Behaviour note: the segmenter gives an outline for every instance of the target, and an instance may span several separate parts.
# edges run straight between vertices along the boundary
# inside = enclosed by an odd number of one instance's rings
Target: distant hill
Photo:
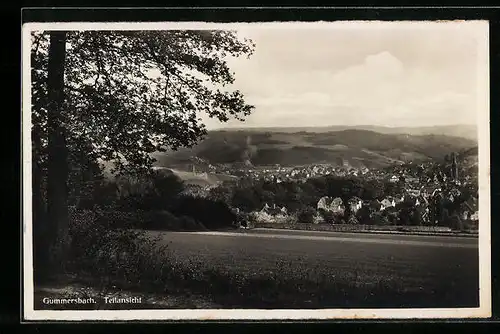
[[[471,167],[476,167],[477,169],[478,163],[478,147],[476,146],[459,152],[458,153],[458,161],[466,166]]]
[[[234,129],[222,129],[219,131],[247,131],[260,133],[261,132],[299,133],[304,132],[320,133],[347,130],[365,130],[372,131],[384,134],[398,134],[421,135],[443,135],[457,137],[461,137],[473,140],[477,140],[477,125],[458,124],[456,125],[434,126],[420,127],[391,127],[368,125],[344,126],[339,125],[320,127],[253,127]]]
[[[470,157],[473,156],[478,156],[478,146],[476,146],[469,149],[466,149],[460,152],[459,152],[461,157],[464,158]]]
[[[475,140],[458,136],[438,134],[413,135],[395,132],[390,134],[363,129],[347,129],[332,131],[319,131],[315,132],[302,130],[293,133],[290,129],[269,129],[222,130],[209,132],[208,136],[192,149],[182,149],[178,151],[154,155],[158,160],[157,165],[165,167],[191,163],[194,157],[212,164],[228,164],[243,163],[256,166],[277,164],[286,165],[302,165],[314,163],[327,163],[337,165],[348,165],[358,167],[380,167],[399,162],[410,161],[423,161],[431,159],[443,160],[445,155],[453,151],[460,152],[474,148],[478,144]]]

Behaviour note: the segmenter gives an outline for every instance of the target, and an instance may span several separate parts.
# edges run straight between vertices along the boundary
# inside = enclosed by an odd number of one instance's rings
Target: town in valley
[[[477,148],[468,148],[458,152],[451,152],[440,159],[421,161],[397,161],[387,166],[376,168],[369,168],[365,166],[351,166],[347,160],[341,158],[331,163],[321,163],[298,166],[285,166],[278,164],[267,166],[253,166],[250,160],[233,164],[213,164],[197,157],[191,158],[190,163],[169,167],[155,167],[157,171],[179,176],[184,179],[186,186],[185,192],[202,197],[210,197],[225,200],[240,217],[236,223],[245,228],[252,226],[269,226],[273,223],[280,223],[307,222],[314,224],[322,224],[405,225],[437,228],[443,230],[478,231],[478,197]],[[271,193],[277,189],[307,189],[307,185],[318,185],[322,182],[338,188],[310,193],[314,198],[307,198],[309,206],[301,205],[292,199],[293,194],[281,196]],[[269,190],[263,197],[251,199],[238,198],[238,189],[245,189],[250,193],[257,191],[260,186]],[[232,192],[232,199],[228,195],[218,198],[217,193]],[[343,192],[341,187],[352,187],[347,189]],[[300,215],[306,211],[310,216]]]

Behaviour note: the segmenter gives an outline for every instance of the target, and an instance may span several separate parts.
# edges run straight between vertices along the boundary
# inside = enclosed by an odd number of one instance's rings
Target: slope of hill
[[[383,134],[397,134],[420,135],[443,135],[457,137],[461,137],[473,140],[477,140],[477,126],[465,124],[458,124],[456,125],[433,126],[419,127],[392,127],[368,125],[345,126],[339,125],[320,127],[273,127],[265,128],[251,127],[235,129],[222,129],[218,131],[242,131],[260,133],[270,132],[289,133],[297,133],[301,132],[308,133],[322,133],[347,130],[365,130],[377,132]]]
[[[195,185],[204,187],[209,186],[213,186],[222,182],[227,181],[235,181],[236,177],[229,175],[220,174],[214,173],[197,173],[189,172],[171,168],[163,168],[161,167],[156,169],[160,171],[164,171],[167,173],[172,173],[180,179],[186,184],[191,185]]]
[[[478,147],[476,146],[469,149],[466,149],[458,153],[458,161],[469,168],[473,168],[471,167],[477,168],[478,164]]]
[[[422,161],[430,159],[443,159],[445,155],[453,151],[458,152],[473,148],[477,145],[476,141],[466,138],[432,134],[428,135],[387,134],[366,130],[351,129],[327,132],[299,132],[295,133],[277,132],[268,130],[261,132],[251,130],[229,131],[229,130],[209,132],[207,137],[192,149],[182,149],[178,151],[155,155],[158,160],[157,165],[166,167],[176,164],[189,163],[194,156],[212,164],[229,164],[246,162],[255,166],[276,164],[287,165],[299,165],[315,163],[327,163],[339,165],[348,164],[354,166],[379,167],[403,161]]]

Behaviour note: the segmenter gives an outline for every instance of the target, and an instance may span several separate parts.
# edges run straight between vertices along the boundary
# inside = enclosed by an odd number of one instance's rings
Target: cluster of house
[[[253,213],[254,217],[257,221],[263,222],[278,223],[282,222],[283,223],[287,222],[289,218],[288,215],[288,210],[284,206],[280,207],[275,204],[270,206],[266,202],[263,207],[260,211]]]
[[[403,183],[408,187],[417,186],[423,184],[428,184],[439,185],[445,183],[466,184],[474,178],[470,175],[466,175],[459,180],[451,174],[443,170],[437,169],[437,165],[431,162],[416,164],[396,164],[384,169],[369,169],[365,167],[339,166],[335,166],[328,164],[315,164],[304,166],[286,167],[278,165],[258,168],[252,168],[238,169],[227,167],[222,172],[240,176],[245,176],[279,183],[287,181],[305,181],[310,178],[330,175],[339,177],[362,176],[367,179],[385,180],[394,183]]]
[[[389,196],[379,200],[363,200],[357,197],[350,198],[346,204],[340,197],[334,198],[324,196],[317,202],[316,209],[331,212],[335,214],[343,215],[347,206],[351,213],[357,213],[362,207],[367,206],[373,211],[377,211],[381,212],[395,207],[400,203],[404,202],[414,206],[422,208],[422,219],[426,220],[430,219],[430,211],[429,204],[433,199],[440,198],[446,198],[453,202],[461,195],[460,191],[456,188],[452,188],[443,192],[441,189],[428,189],[424,187],[419,190],[409,189],[403,194],[396,196]],[[257,214],[262,220],[284,219],[288,214],[286,208],[277,206],[274,204],[270,206],[266,203],[263,207]],[[460,212],[460,219],[477,222],[479,218],[478,213],[478,205],[476,199],[472,199],[461,203]]]
[[[358,176],[367,174],[370,170],[365,167],[361,168],[347,167],[341,166],[341,167],[323,164],[314,164],[314,165],[287,167],[278,165],[259,168],[233,169],[224,168],[224,172],[234,175],[250,177],[257,179],[263,179],[267,181],[273,181],[277,183],[288,181],[305,181],[310,178],[318,177],[327,175],[342,176]]]
[[[357,197],[351,197],[345,205],[342,199],[338,197],[332,199],[331,197],[325,196],[320,199],[317,204],[317,209],[331,212],[337,214],[344,214],[347,206],[351,213],[357,213],[362,207],[366,206],[376,211],[383,211],[405,201],[411,201],[415,205],[427,204],[427,200],[421,196],[403,196],[390,196],[380,200],[363,200]]]

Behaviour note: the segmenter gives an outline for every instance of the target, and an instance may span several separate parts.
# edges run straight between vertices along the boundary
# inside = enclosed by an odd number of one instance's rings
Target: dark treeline
[[[341,198],[345,207],[344,214],[334,214],[319,210],[324,222],[331,223],[355,223],[389,225],[428,225],[447,226],[455,228],[463,228],[460,216],[463,203],[477,196],[477,191],[472,187],[460,187],[460,196],[451,200],[446,196],[438,195],[428,198],[426,205],[417,205],[414,199],[407,197],[395,206],[382,211],[377,208],[376,201],[389,197],[400,197],[405,193],[404,184],[391,182],[383,180],[370,180],[359,177],[347,177],[325,176],[309,179],[305,182],[286,181],[281,183],[270,181],[243,179],[236,184],[228,184],[211,190],[210,197],[218,201],[222,201],[247,213],[261,210],[265,204],[285,207],[288,213],[298,216],[299,221],[311,222],[318,202],[322,197]],[[351,211],[348,203],[351,198],[359,198],[364,202],[363,207],[355,213]]]
[[[327,176],[325,177],[312,178],[303,183],[290,181],[279,183],[268,181],[254,180],[256,181],[244,180],[232,189],[231,205],[246,211],[260,210],[265,203],[281,206],[285,206],[289,211],[296,211],[300,209],[304,206],[315,206],[320,198],[324,196],[336,197],[340,197],[345,203],[354,196],[364,200],[372,200],[402,192],[402,186],[397,184],[353,177],[345,178],[339,177]],[[218,192],[224,192],[220,189],[214,189],[214,196]]]
[[[97,178],[92,181],[80,182],[74,182],[69,202],[77,210],[98,210],[109,213],[109,220],[113,221],[117,227],[127,227],[175,230],[189,230],[212,229],[231,226],[236,219],[234,214],[227,204],[221,201],[184,194],[185,186],[181,179],[173,174],[166,174],[153,171],[146,174],[119,178],[113,181],[102,178]]]

